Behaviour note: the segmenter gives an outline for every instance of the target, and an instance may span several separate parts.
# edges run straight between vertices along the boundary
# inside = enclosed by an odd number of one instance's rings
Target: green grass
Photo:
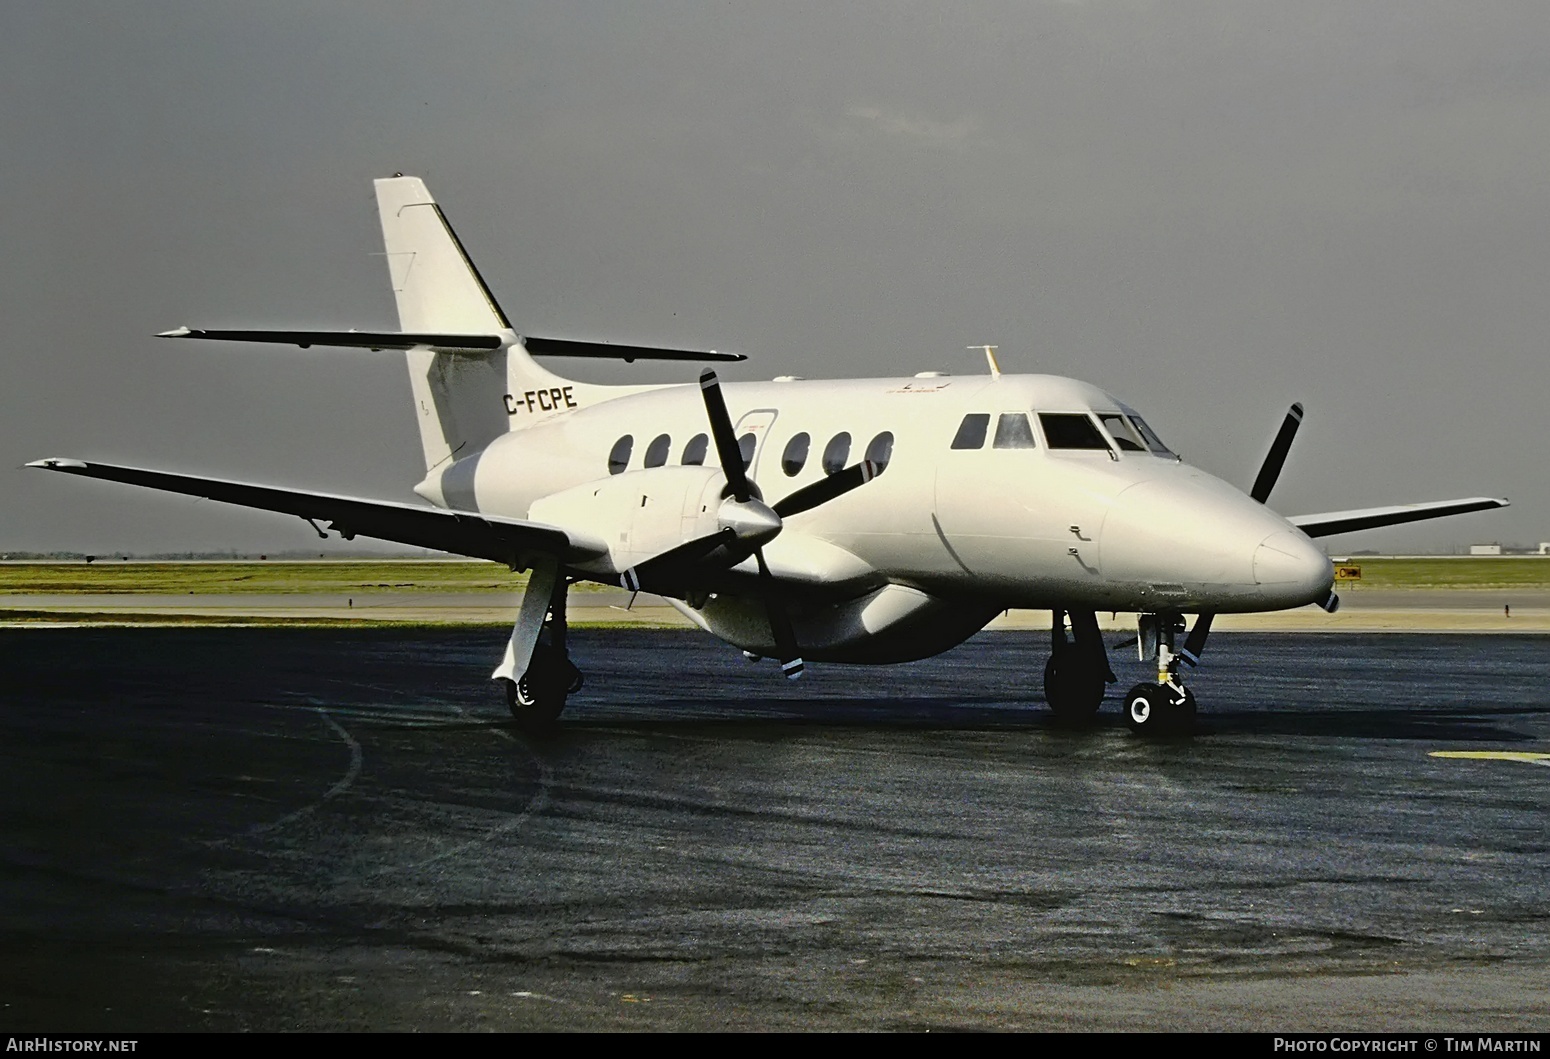
[[[118,562],[102,560],[89,564],[84,562],[0,564],[0,595],[35,594],[343,594],[368,597],[377,592],[486,594],[509,593],[524,588],[528,578],[491,562],[402,560],[233,562]],[[1369,588],[1550,589],[1550,558],[1514,557],[1404,558],[1361,557],[1351,561],[1363,569],[1360,582],[1339,582],[1341,591]],[[574,589],[582,591],[604,587],[581,582]]]
[[[1361,566],[1361,580],[1336,582],[1338,590],[1369,588],[1388,589],[1494,589],[1507,588],[1530,589],[1550,589],[1550,557],[1373,558],[1359,557],[1351,560],[1351,564]]]
[[[322,561],[202,563],[158,562],[95,562],[0,564],[0,594],[235,594],[347,594],[368,596],[376,592],[508,593],[526,586],[527,575],[512,573],[499,564],[477,561],[457,562],[388,560],[335,562]]]

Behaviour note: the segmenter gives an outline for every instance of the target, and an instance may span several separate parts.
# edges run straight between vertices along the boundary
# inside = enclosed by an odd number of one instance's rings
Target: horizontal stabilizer
[[[606,545],[561,528],[535,522],[376,500],[303,491],[62,458],[49,458],[26,464],[34,467],[205,498],[234,505],[294,515],[314,523],[325,522],[347,540],[357,535],[504,563],[515,569],[532,567],[532,555],[552,555],[573,563],[604,554]]]
[[[503,348],[512,337],[499,334],[416,333],[355,331],[243,330],[202,330],[183,327],[160,333],[158,337],[283,344],[307,348],[314,346],[404,351],[418,349],[448,354],[482,355]],[[521,340],[528,353],[533,356],[625,360],[737,362],[748,359],[741,354],[591,342],[530,336]]]
[[[1510,506],[1506,499],[1477,497],[1443,501],[1341,511],[1288,517],[1289,521],[1310,537],[1320,537]]]
[[[727,352],[686,350],[527,336],[523,339],[524,345],[530,355],[540,357],[561,357],[607,359],[620,359],[630,363],[636,360],[714,362],[735,362],[747,360],[746,355]]]
[[[413,349],[427,349],[440,353],[486,354],[503,347],[504,339],[498,334],[411,333],[351,331],[337,332],[324,331],[258,330],[198,330],[180,328],[160,333],[157,337],[182,338],[295,345],[305,349],[315,345],[335,347],[403,351]]]

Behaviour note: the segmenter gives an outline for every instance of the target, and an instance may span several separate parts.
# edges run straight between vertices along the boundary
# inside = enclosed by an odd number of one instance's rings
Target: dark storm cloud
[[[1086,377],[1138,405],[1189,460],[1245,485],[1288,402],[1304,400],[1309,418],[1273,503],[1289,513],[1479,493],[1511,495],[1513,510],[1373,536],[1391,548],[1550,538],[1550,510],[1532,434],[1546,390],[1546,280],[1550,254],[1550,16],[1541,4],[1405,3],[514,4],[275,4],[229,9],[189,3],[13,5],[1,18],[6,264],[0,311],[8,326],[0,445],[10,466],[53,452],[132,460],[215,474],[402,498],[420,471],[402,366],[392,356],[314,351],[189,349],[148,336],[175,324],[390,326],[395,322],[380,259],[368,180],[399,169],[426,177],[520,327],[540,333],[738,348],[754,355],[741,377],[982,370],[965,345],[998,342],[1004,367]],[[13,471],[1,548],[307,547],[311,531],[298,522]]]

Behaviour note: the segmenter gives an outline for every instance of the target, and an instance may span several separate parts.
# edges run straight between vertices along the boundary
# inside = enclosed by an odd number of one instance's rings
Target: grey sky
[[[172,325],[394,327],[369,180],[399,170],[426,178],[518,327],[531,333],[739,349],[753,358],[728,378],[983,371],[969,343],[999,343],[1003,368],[1083,377],[1134,403],[1185,458],[1246,487],[1288,403],[1303,400],[1309,415],[1271,505],[1289,514],[1484,493],[1511,497],[1512,510],[1331,540],[1331,547],[1442,548],[1483,540],[1550,541],[1541,423],[1550,393],[1550,5],[1532,2],[1066,3],[369,3],[21,2],[0,9],[0,172],[4,179],[0,468],[59,453],[405,500],[421,469],[404,368],[395,354],[200,347],[150,337]],[[315,538],[300,521],[18,470],[5,470],[0,549],[305,549]],[[577,367],[585,377],[676,379],[692,371]]]

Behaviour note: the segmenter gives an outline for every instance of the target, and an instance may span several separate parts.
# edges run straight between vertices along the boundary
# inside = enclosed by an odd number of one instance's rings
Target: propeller
[[[1299,403],[1292,403],[1264,460],[1250,491],[1251,498],[1262,504],[1266,502],[1279,477],[1292,444],[1304,416],[1303,406]],[[1180,652],[1182,658],[1191,668],[1198,667],[1216,612],[1202,612],[1197,617]]]
[[[784,518],[811,510],[869,482],[881,472],[869,459],[796,491],[771,506],[764,503],[756,486],[750,479],[716,373],[707,369],[699,379],[713,441],[729,488],[717,514],[721,527],[715,532],[680,544],[624,571],[619,582],[632,592],[681,582],[684,576],[705,568],[706,562],[720,549],[726,553],[717,558],[716,568],[727,569],[752,554],[756,561],[760,585],[776,650],[786,677],[797,680],[805,667],[781,586],[770,570],[761,549],[781,531]]]
[[[688,570],[721,547],[733,545],[738,538],[733,528],[723,528],[711,534],[688,541],[644,561],[624,571],[620,578],[621,585],[632,592],[651,591],[653,586],[672,582],[676,575]]]
[[[867,461],[845,468],[815,483],[794,492],[773,505],[774,512],[784,518],[807,511],[842,495],[872,480],[879,472],[877,466],[873,461]]]

